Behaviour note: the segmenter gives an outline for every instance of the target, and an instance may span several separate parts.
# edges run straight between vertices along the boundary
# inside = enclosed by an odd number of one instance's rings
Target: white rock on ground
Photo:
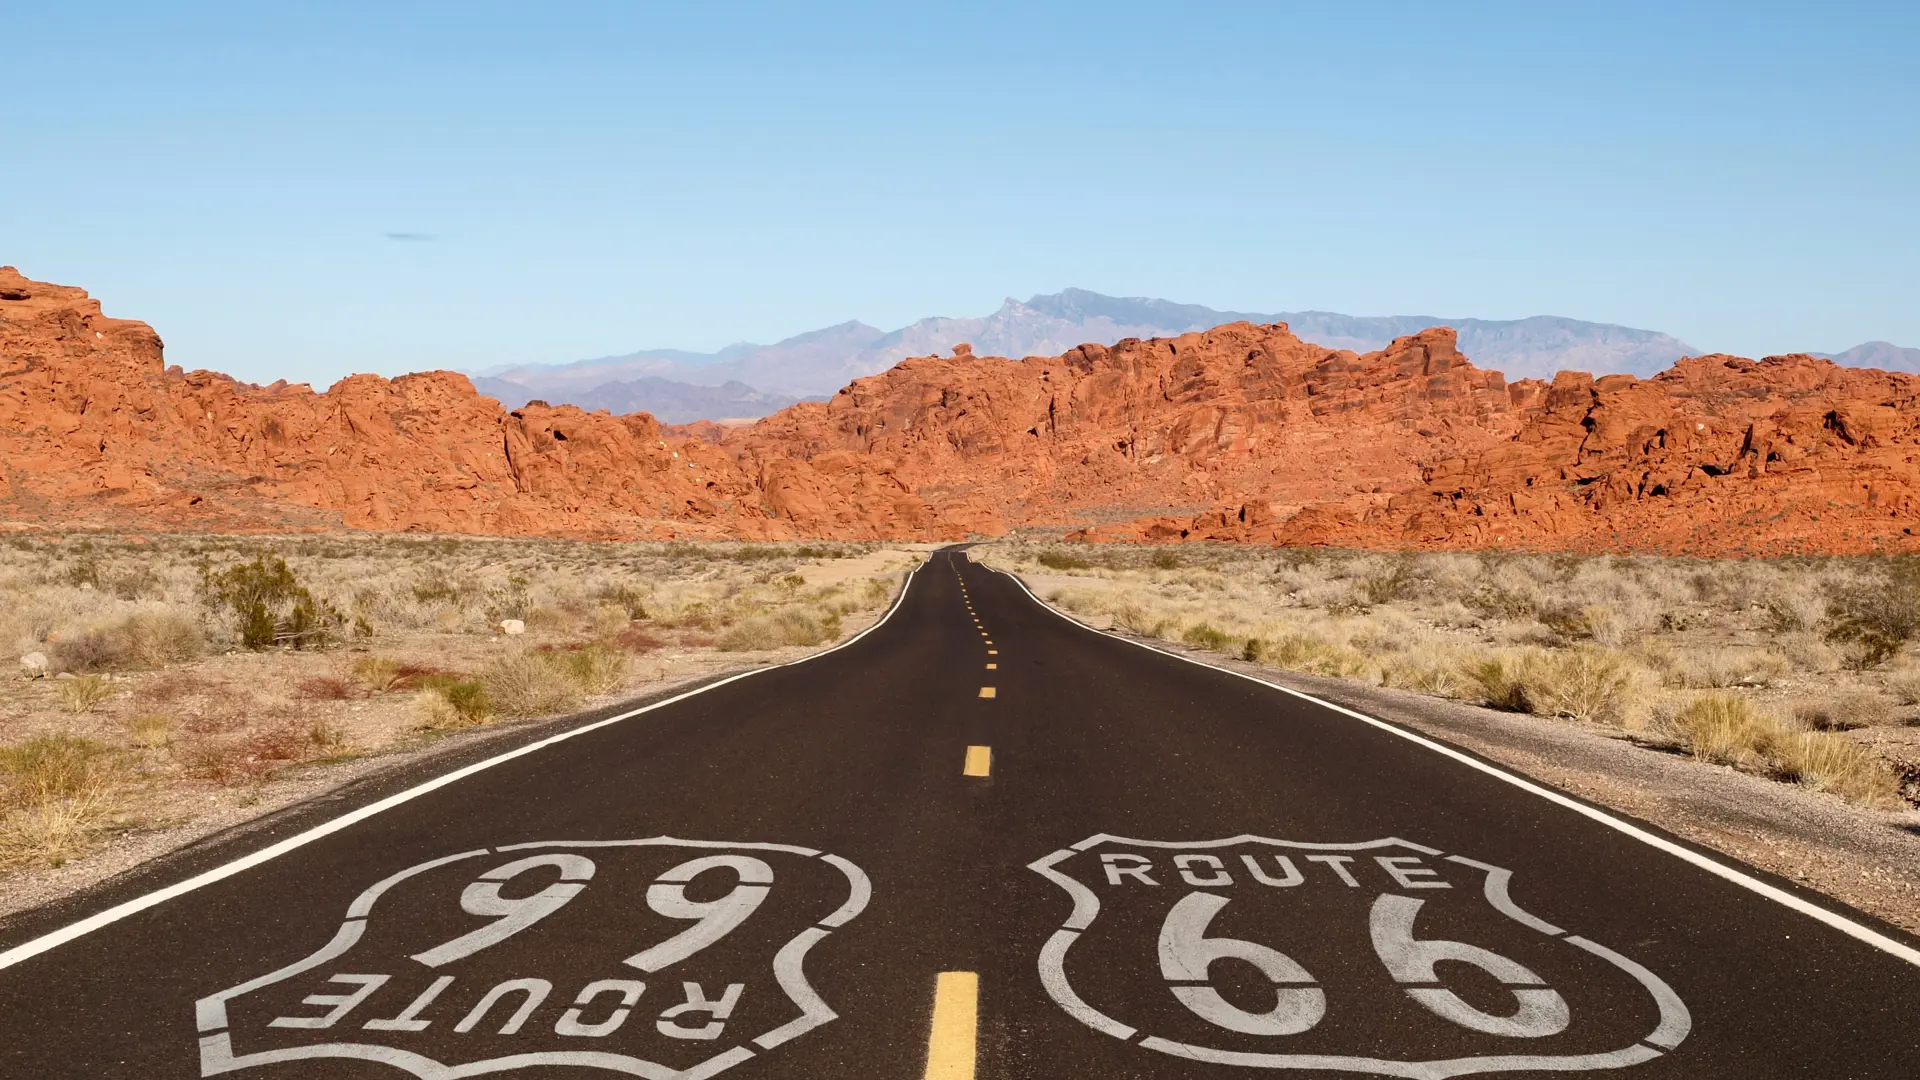
[[[26,677],[33,678],[40,678],[45,676],[49,669],[49,660],[45,653],[37,651],[25,654],[19,657],[19,663]]]
[[[503,633],[509,636],[523,634],[526,628],[524,621],[517,619],[505,619],[500,624],[500,628]]]

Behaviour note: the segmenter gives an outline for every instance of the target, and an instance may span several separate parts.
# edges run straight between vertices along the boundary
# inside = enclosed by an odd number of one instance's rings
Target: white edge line
[[[1,970],[147,909],[259,865],[402,804],[497,765],[581,735],[668,706],[763,672],[807,662],[848,647],[886,623],[902,605],[915,574],[928,563],[924,560],[909,571],[893,604],[877,622],[833,647],[784,663],[751,669],[654,703],[571,729],[449,772],[330,820],[256,851],[177,883],[137,897],[1,952]]]
[[[1723,879],[1809,917],[1909,964],[1920,966],[1920,951],[1862,924],[1835,913],[1752,876],[1650,832],[1623,819],[1542,786],[1518,774],[1494,766],[1434,740],[1379,719],[1267,680],[1097,629],[1038,599],[1017,574],[979,565],[1008,577],[1039,607],[1089,632],[1262,685],[1355,719],[1422,746],[1584,816],[1689,863]]]

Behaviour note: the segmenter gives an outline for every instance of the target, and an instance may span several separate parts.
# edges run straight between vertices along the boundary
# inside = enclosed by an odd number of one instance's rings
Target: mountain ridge
[[[940,354],[965,341],[983,355],[1056,355],[1083,343],[1112,345],[1124,339],[1174,336],[1232,322],[1285,323],[1303,339],[1328,348],[1368,352],[1384,348],[1395,339],[1440,324],[1458,328],[1464,350],[1512,377],[1550,378],[1558,370],[1575,368],[1596,374],[1629,373],[1645,377],[1700,349],[1660,332],[1554,316],[1509,320],[1453,319],[1425,315],[1355,316],[1316,311],[1263,313],[1222,310],[1147,297],[1113,297],[1076,287],[1022,301],[1009,296],[995,312],[978,317],[928,317],[889,332],[853,319],[767,344],[738,343],[710,354],[659,348],[553,365],[521,365],[469,373],[522,386],[527,397],[590,408],[612,408],[612,397],[595,392],[602,385],[652,377],[691,387],[740,382],[769,397],[797,400],[830,394],[853,379],[879,373],[908,356]]]
[[[619,414],[534,402],[508,411],[457,372],[348,376],[319,394],[305,385],[253,386],[219,373],[167,367],[160,337],[147,323],[109,317],[83,290],[33,281],[0,267],[0,521],[9,530],[330,531],[344,529],[595,538],[950,540],[1027,528],[1076,529],[1087,539],[1206,540],[1377,548],[1562,550],[1743,555],[1920,550],[1920,376],[1850,368],[1802,354],[1751,360],[1718,354],[1686,359],[1650,379],[1572,372],[1515,382],[1469,361],[1453,328],[1430,327],[1365,355],[1306,342],[1282,325],[1236,322],[1170,337],[1081,344],[1054,356],[922,355],[846,384],[827,401],[798,403],[751,425],[667,427],[647,413]]]

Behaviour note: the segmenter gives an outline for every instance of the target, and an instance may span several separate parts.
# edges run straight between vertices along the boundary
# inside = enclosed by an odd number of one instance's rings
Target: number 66
[[[1484,948],[1460,942],[1413,938],[1414,923],[1424,900],[1384,893],[1373,902],[1368,929],[1377,957],[1410,998],[1443,1019],[1475,1031],[1509,1037],[1536,1038],[1560,1033],[1570,1024],[1570,1014],[1564,999],[1525,966]],[[1209,924],[1229,902],[1226,897],[1195,891],[1176,903],[1163,923],[1157,946],[1162,974],[1169,982],[1196,984],[1171,986],[1172,993],[1192,1012],[1211,1023],[1238,1032],[1257,1035],[1292,1035],[1309,1030],[1325,1016],[1326,996],[1303,967],[1287,955],[1263,944],[1205,934]],[[1499,1016],[1480,1011],[1439,984],[1436,964],[1445,959],[1479,967],[1509,989],[1519,1006],[1513,1016]],[[1229,1003],[1208,983],[1211,964],[1220,959],[1238,959],[1256,966],[1276,988],[1276,1006],[1264,1013],[1250,1012]]]

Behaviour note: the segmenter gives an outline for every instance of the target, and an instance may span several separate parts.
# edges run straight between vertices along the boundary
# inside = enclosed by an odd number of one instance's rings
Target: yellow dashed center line
[[[990,663],[985,664],[985,670],[997,670],[997,663]]]
[[[974,1080],[976,1065],[978,974],[971,972],[941,972],[937,978],[928,1058],[923,1080]]]
[[[963,767],[963,775],[973,777],[984,777],[990,775],[992,754],[989,746],[971,745],[967,747]]]
[[[980,688],[979,697],[985,699],[996,697],[996,688],[991,686],[984,686]]]
[[[987,651],[987,655],[997,655],[997,649],[990,649]]]

